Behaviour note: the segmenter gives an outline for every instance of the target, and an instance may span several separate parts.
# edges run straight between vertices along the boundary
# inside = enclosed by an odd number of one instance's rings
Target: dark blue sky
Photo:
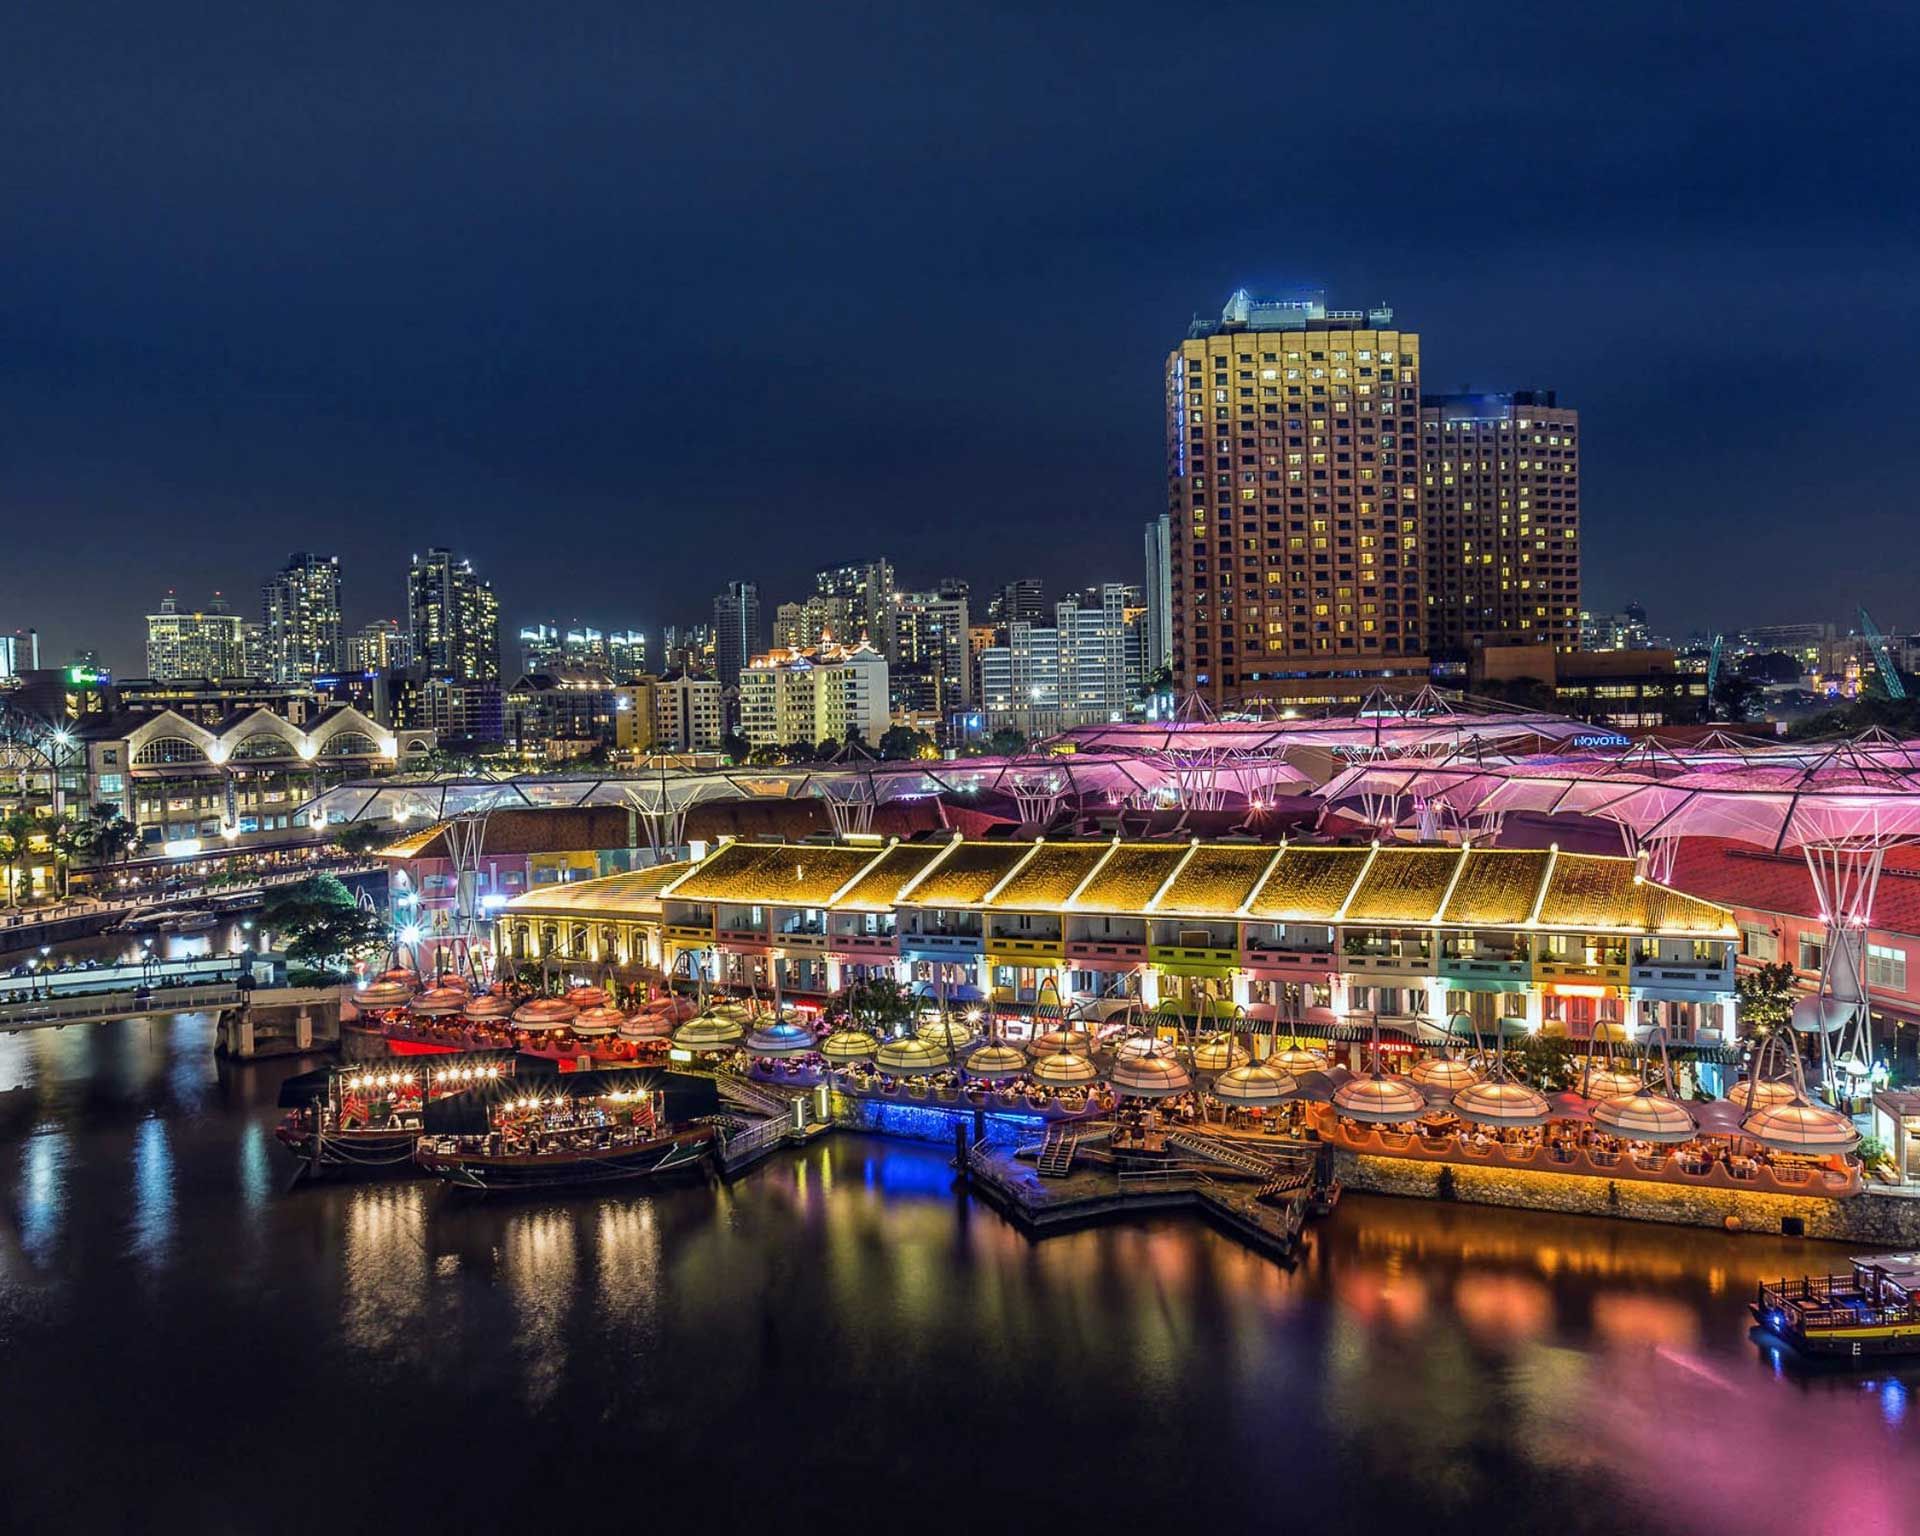
[[[137,670],[141,615],[162,590],[226,588],[251,610],[261,576],[296,546],[342,554],[351,620],[398,612],[408,551],[451,542],[495,579],[510,625],[547,613],[613,624],[693,617],[726,577],[751,576],[776,600],[832,558],[886,551],[907,577],[1137,579],[1141,523],[1162,504],[1160,361],[1195,311],[1214,311],[1234,286],[1326,285],[1337,304],[1388,301],[1424,339],[1428,388],[1554,386],[1586,413],[1586,601],[1604,607],[1637,593],[1670,625],[1843,616],[1864,599],[1886,628],[1920,623],[1912,593],[1920,439],[1911,426],[1920,317],[1916,284],[1915,12],[1900,6],[1173,6],[489,4],[62,4],[9,13],[0,78],[0,629],[38,624],[56,653],[88,641]]]

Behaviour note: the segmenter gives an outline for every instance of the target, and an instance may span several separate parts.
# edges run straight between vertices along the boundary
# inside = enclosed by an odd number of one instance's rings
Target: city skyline
[[[1415,18],[1385,18],[1368,36],[1378,100],[1311,70],[1278,110],[1209,93],[1212,61],[1182,46],[1179,17],[1125,8],[1102,21],[953,17],[937,81],[878,67],[902,39],[829,18],[767,18],[739,51],[694,16],[651,49],[616,9],[588,10],[572,33],[529,35],[485,8],[462,18],[463,48],[489,92],[418,81],[442,34],[424,18],[388,16],[381,48],[301,28],[309,66],[264,96],[234,82],[274,72],[277,46],[217,10],[185,24],[125,18],[115,55],[154,84],[134,125],[115,73],[57,25],[12,52],[5,98],[16,244],[0,392],[11,448],[0,500],[13,527],[80,530],[115,558],[93,564],[86,608],[48,604],[71,554],[63,538],[31,539],[0,577],[0,622],[40,629],[48,655],[96,645],[125,670],[154,586],[244,591],[292,548],[339,549],[355,571],[400,570],[412,548],[446,544],[497,575],[508,629],[546,615],[656,624],[737,574],[772,594],[802,593],[822,549],[885,548],[901,566],[994,581],[1007,562],[953,540],[1019,542],[1019,565],[1058,586],[1134,576],[1139,527],[1160,506],[1159,360],[1232,290],[1313,286],[1394,304],[1426,344],[1425,388],[1553,389],[1579,406],[1587,435],[1585,598],[1608,609],[1634,596],[1686,627],[1838,616],[1862,601],[1891,625],[1913,624],[1897,562],[1855,562],[1852,549],[1898,532],[1908,447],[1884,441],[1869,403],[1899,397],[1907,321],[1878,295],[1912,240],[1877,189],[1910,180],[1912,148],[1875,128],[1862,62],[1894,59],[1873,18],[1760,8],[1732,28],[1717,13],[1656,22],[1624,10],[1584,20],[1578,48],[1548,28],[1504,32],[1496,44]],[[1310,56],[1345,39],[1343,22],[1246,13],[1230,34],[1249,56]],[[1308,176],[1262,181],[1209,144],[1284,145],[1303,122],[1339,122]],[[1828,130],[1809,138],[1772,110],[1775,59],[1804,30],[1795,89]],[[537,122],[544,163],[596,166],[594,184],[532,176],[512,146]],[[400,612],[401,591],[348,581],[348,625]],[[782,228],[785,245],[661,238],[662,229]],[[733,60],[698,93],[675,86],[681,52]],[[1845,515],[1853,537],[1800,551],[1807,520]],[[713,570],[712,547],[753,551],[752,570]],[[152,189],[132,210],[112,195],[123,184]],[[1871,319],[1883,346],[1842,341]]]

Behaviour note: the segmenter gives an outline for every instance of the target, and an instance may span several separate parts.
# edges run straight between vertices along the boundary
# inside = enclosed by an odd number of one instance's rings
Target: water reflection
[[[133,1156],[133,1184],[134,1194],[130,1249],[135,1256],[155,1268],[168,1259],[175,1228],[176,1202],[173,1155],[167,1125],[156,1117],[143,1122],[137,1132]]]
[[[342,1295],[340,1330],[349,1345],[366,1355],[418,1361],[424,1349],[423,1323],[427,1315],[429,1265],[426,1244],[428,1186],[419,1182],[364,1184],[352,1189],[345,1204],[341,1255]]]

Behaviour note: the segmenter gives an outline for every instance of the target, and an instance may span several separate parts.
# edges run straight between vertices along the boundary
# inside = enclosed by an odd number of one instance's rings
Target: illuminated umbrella
[[[620,1038],[632,1042],[667,1040],[673,1032],[671,1022],[665,1014],[648,1011],[641,1011],[626,1016],[619,1025],[617,1032]]]
[[[1782,1080],[1742,1079],[1726,1094],[1726,1100],[1744,1111],[1753,1111],[1795,1101],[1799,1096],[1792,1084]]]
[[[913,1076],[931,1074],[952,1064],[949,1053],[930,1042],[916,1036],[890,1040],[880,1046],[874,1056],[875,1064],[881,1071],[894,1076]]]
[[[390,982],[403,984],[411,988],[417,987],[419,983],[418,973],[414,969],[405,967],[395,967],[381,973],[375,980],[382,982]]]
[[[749,1054],[760,1057],[786,1057],[813,1051],[816,1042],[812,1031],[803,1025],[791,1021],[771,1020],[763,1023],[747,1036],[743,1046]]]
[[[1140,1055],[1117,1060],[1108,1074],[1108,1081],[1116,1093],[1130,1097],[1156,1099],[1168,1097],[1189,1091],[1193,1088],[1192,1078],[1185,1066],[1172,1057],[1161,1055]]]
[[[415,996],[408,1004],[409,1013],[428,1018],[445,1016],[463,1012],[469,999],[463,989],[448,987],[433,987]]]
[[[829,1034],[818,1046],[819,1053],[831,1063],[842,1064],[870,1058],[878,1048],[878,1041],[870,1032],[857,1029],[842,1029]]]
[[[467,1018],[477,1020],[493,1020],[509,1017],[513,1011],[513,1005],[509,999],[498,994],[487,993],[467,998],[462,1010]]]
[[[1161,1040],[1151,1035],[1134,1035],[1124,1038],[1115,1050],[1116,1059],[1136,1059],[1154,1057],[1172,1057],[1176,1053],[1173,1042]]]
[[[975,1038],[974,1032],[965,1024],[949,1018],[938,1020],[923,1026],[917,1032],[917,1037],[948,1053],[956,1053],[973,1042]]]
[[[979,1046],[962,1059],[962,1067],[969,1076],[988,1081],[1004,1081],[1021,1076],[1028,1070],[1028,1057],[1016,1047],[1000,1042],[993,1042]]]
[[[1583,1075],[1582,1090],[1588,1098],[1602,1100],[1639,1095],[1644,1087],[1638,1075],[1609,1068],[1589,1068]]]
[[[1027,1044],[1028,1053],[1036,1058],[1063,1053],[1081,1055],[1087,1054],[1092,1049],[1093,1041],[1091,1034],[1085,1031],[1063,1026],[1037,1035]]]
[[[360,1007],[376,1009],[403,1006],[414,996],[413,987],[400,981],[378,980],[356,990],[354,1000]]]
[[[1410,1076],[1414,1082],[1424,1088],[1446,1092],[1449,1096],[1480,1081],[1480,1074],[1466,1062],[1450,1057],[1442,1056],[1423,1059],[1411,1069]]]
[[[1286,1048],[1275,1052],[1267,1060],[1265,1064],[1295,1075],[1307,1071],[1321,1071],[1328,1065],[1328,1055],[1324,1052],[1305,1048],[1296,1040]]]
[[[1215,1098],[1225,1102],[1248,1106],[1272,1106],[1293,1097],[1299,1091],[1299,1084],[1291,1074],[1264,1063],[1259,1065],[1237,1065],[1224,1071],[1213,1080],[1209,1090]]]
[[[1036,1059],[1031,1065],[1030,1074],[1034,1081],[1051,1087],[1082,1086],[1098,1081],[1100,1071],[1088,1056],[1071,1052],[1059,1052]]]
[[[1217,1033],[1204,1037],[1195,1044],[1192,1054],[1194,1069],[1198,1072],[1212,1074],[1247,1065],[1251,1061],[1250,1053],[1238,1044],[1231,1034]]]
[[[1821,1105],[1800,1102],[1767,1106],[1750,1114],[1741,1124],[1741,1133],[1773,1150],[1810,1155],[1850,1152],[1860,1140],[1858,1129],[1846,1115]]]
[[[546,1031],[571,1023],[579,1011],[574,1006],[559,998],[537,998],[519,1006],[511,1016],[514,1027],[528,1031]]]
[[[440,974],[435,978],[434,985],[441,987],[451,987],[466,991],[470,990],[470,983],[468,978],[460,973],[450,972],[445,972]]]
[[[607,995],[603,987],[582,984],[572,987],[565,993],[565,1000],[579,1010],[604,1005],[607,1001]]]
[[[704,1052],[728,1050],[740,1044],[746,1033],[745,1025],[739,1018],[726,1015],[716,1009],[691,1018],[674,1030],[671,1037],[675,1046],[689,1051]]]
[[[1616,1136],[1656,1143],[1674,1144],[1693,1140],[1700,1132],[1684,1105],[1666,1095],[1648,1092],[1609,1097],[1592,1107],[1591,1118],[1594,1124]]]
[[[1450,1102],[1454,1110],[1461,1118],[1484,1126],[1529,1127],[1545,1124],[1551,1116],[1551,1108],[1544,1096],[1526,1085],[1501,1079],[1494,1079],[1473,1084],[1454,1095]]]
[[[574,1034],[583,1037],[594,1037],[614,1034],[625,1021],[625,1017],[620,1010],[604,1002],[581,1011],[570,1026]]]
[[[1331,1101],[1338,1114],[1367,1123],[1398,1123],[1416,1119],[1428,1110],[1427,1100],[1411,1082],[1403,1078],[1381,1076],[1376,1073],[1348,1079],[1334,1091]]]

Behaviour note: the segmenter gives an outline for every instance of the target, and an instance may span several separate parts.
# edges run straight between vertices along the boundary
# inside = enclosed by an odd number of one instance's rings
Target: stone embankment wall
[[[1874,1246],[1920,1246],[1920,1200],[1868,1193],[1842,1200],[1736,1190],[1732,1191],[1534,1171],[1435,1163],[1333,1150],[1335,1170],[1345,1188],[1361,1192],[1726,1229],[1779,1235],[1797,1220],[1804,1236]]]

